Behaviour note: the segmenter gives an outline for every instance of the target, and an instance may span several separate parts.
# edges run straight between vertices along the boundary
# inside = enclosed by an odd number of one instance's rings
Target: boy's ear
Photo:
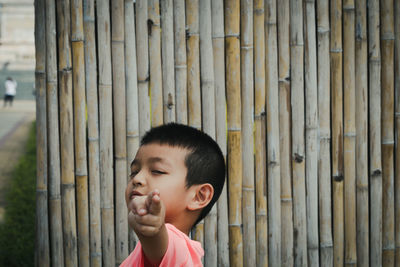
[[[192,189],[194,194],[190,202],[187,207],[189,210],[193,211],[197,210],[202,209],[207,206],[210,202],[212,198],[214,193],[214,189],[212,185],[208,183],[204,183],[206,184],[201,184],[192,186]]]

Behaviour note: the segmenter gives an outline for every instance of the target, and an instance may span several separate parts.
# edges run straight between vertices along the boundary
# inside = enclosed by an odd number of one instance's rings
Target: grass
[[[36,167],[36,146],[35,123],[31,127],[26,146],[26,152],[19,160],[12,174],[6,196],[6,205],[4,217],[4,221],[0,226],[0,266],[34,266],[35,221],[35,201]]]

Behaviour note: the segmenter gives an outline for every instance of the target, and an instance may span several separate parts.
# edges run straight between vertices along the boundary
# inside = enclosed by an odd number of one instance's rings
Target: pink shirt
[[[169,240],[168,247],[166,252],[159,266],[162,267],[203,267],[201,259],[204,254],[204,250],[202,248],[200,243],[196,241],[192,240],[185,234],[172,225],[170,224],[166,224]],[[142,249],[140,242],[139,241],[134,250],[124,261],[119,267],[145,267],[145,256]]]

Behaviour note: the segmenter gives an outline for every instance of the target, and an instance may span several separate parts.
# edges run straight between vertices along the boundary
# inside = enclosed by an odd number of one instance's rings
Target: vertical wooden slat
[[[174,51],[173,12],[173,0],[165,0],[161,2],[161,26],[162,30],[161,33],[162,55],[162,77],[163,99],[163,108],[164,122],[166,123],[175,121],[176,113],[175,111],[176,107],[175,100],[175,82],[174,59]]]
[[[315,0],[308,0],[305,4],[304,16],[305,24],[304,28],[305,44],[305,60],[304,64],[305,68],[305,102],[306,106],[305,113],[306,118],[305,122],[306,156],[306,165],[307,217],[307,238],[308,260],[309,266],[319,266],[319,246],[318,223],[318,135],[318,99],[317,76],[317,57],[315,19]]]
[[[50,241],[49,236],[48,181],[47,137],[46,116],[47,112],[46,101],[46,27],[45,4],[45,0],[37,0],[35,3],[35,67],[36,109],[36,142],[37,146],[36,155],[36,206],[36,213],[35,224],[36,228],[35,253],[35,262],[36,266],[50,266]]]
[[[333,234],[334,246],[333,250],[334,266],[342,266],[344,259],[344,220],[343,181],[344,177],[343,168],[343,112],[342,63],[342,1],[340,0],[330,1],[331,38],[330,41],[330,52],[331,56],[330,61],[331,69],[331,73],[332,121],[332,178],[333,222]]]
[[[242,141],[243,180],[242,191],[243,196],[242,203],[243,229],[243,248],[244,266],[255,266],[256,260],[255,223],[255,204],[254,171],[254,137],[253,133],[254,127],[254,92],[253,49],[253,0],[241,0],[240,14],[241,36],[240,40],[241,70],[240,76],[241,78],[241,101],[242,111],[241,115]]]
[[[266,100],[265,95],[266,80],[265,63],[265,49],[264,4],[264,0],[256,0],[253,7],[254,39],[254,109],[255,131],[254,135],[255,141],[255,188],[256,192],[255,205],[256,223],[255,227],[256,231],[256,266],[268,266],[268,238],[267,215],[267,198],[266,155],[266,113],[265,104]]]
[[[101,237],[100,185],[99,158],[99,128],[97,78],[97,67],[95,29],[95,15],[94,0],[84,0],[83,5],[83,17],[85,60],[85,78],[86,86],[87,108],[87,119],[88,127],[87,131],[88,139],[88,143],[89,199],[89,216],[90,220],[89,224],[90,244],[90,265],[96,267],[101,266],[102,262]]]
[[[223,0],[211,0],[212,24],[212,36],[214,72],[215,102],[216,140],[220,147],[226,161],[227,151],[226,120],[226,105],[225,82],[225,64],[224,41],[224,17]],[[226,182],[220,197],[217,203],[217,227],[218,231],[217,236],[218,243],[217,266],[225,267],[229,266],[229,233],[227,225],[228,225],[228,207],[227,182]]]
[[[111,45],[109,1],[99,1],[96,6],[97,16],[98,64],[99,74],[98,78],[99,92],[99,101],[100,145],[100,182],[102,229],[102,236],[103,262],[104,266],[115,266],[115,248],[114,203],[113,182],[114,178],[113,167],[113,131],[112,127],[113,123],[112,116],[112,86],[111,53]]]
[[[355,80],[356,114],[355,118],[356,122],[356,194],[357,209],[356,213],[357,243],[357,263],[361,266],[369,266],[369,226],[368,183],[368,83],[367,44],[366,0],[356,0],[355,3],[356,10],[355,23],[356,34],[355,39]]]
[[[116,196],[123,196],[124,194],[127,182],[126,141],[126,107],[125,76],[125,65],[124,42],[125,35],[124,22],[124,0],[113,0],[111,3],[111,18],[112,22],[111,27],[112,57],[113,111],[114,140],[115,178],[115,192]],[[121,264],[124,259],[128,256],[128,218],[124,197],[116,197],[115,202],[116,250],[116,263]]]
[[[65,261],[65,266],[74,266],[78,265],[77,248],[76,215],[74,161],[75,163],[74,144],[74,124],[75,120],[73,106],[73,86],[71,48],[71,28],[70,1],[58,1],[57,5],[58,33],[58,48],[59,54],[58,58],[59,78],[59,97],[60,141],[61,163],[61,176],[63,229]]]
[[[343,3],[343,73],[344,119],[344,199],[345,249],[344,262],[346,266],[353,266],[357,264],[356,243],[356,164],[355,160],[356,138],[355,111],[355,58],[354,54],[355,50],[355,9],[353,0],[345,0]]]
[[[46,20],[46,89],[47,122],[48,154],[49,163],[48,168],[49,198],[49,211],[51,251],[51,266],[64,266],[63,237],[62,212],[61,207],[61,195],[60,160],[59,141],[58,96],[57,87],[58,83],[57,74],[57,62],[56,27],[56,10],[55,1],[50,0],[46,0],[45,12]]]
[[[320,260],[321,266],[333,266],[333,251],[332,228],[331,189],[331,172],[330,149],[331,134],[330,123],[330,109],[331,105],[330,100],[330,76],[329,37],[330,33],[329,14],[329,0],[318,1],[317,8],[317,12],[318,64],[318,106],[319,128],[319,155],[318,160],[319,190],[319,225],[320,247]]]
[[[162,81],[161,50],[161,34],[160,13],[159,0],[148,0],[148,17],[149,45],[149,52],[150,80],[150,85],[151,117],[151,126],[154,127],[163,124],[163,102]]]
[[[187,81],[186,49],[186,43],[185,20],[185,0],[173,0],[174,36],[174,41],[175,71],[175,90],[176,116],[176,120],[178,123],[187,124]]]
[[[229,225],[230,255],[230,262],[231,266],[243,266],[243,253],[242,220],[242,153],[241,140],[242,136],[241,127],[241,109],[240,94],[241,90],[240,69],[240,4],[239,0],[227,0],[224,2],[225,18],[224,24],[225,28],[226,86],[227,98],[227,116],[228,138],[228,177],[229,205]]]
[[[369,140],[370,162],[369,170],[370,180],[370,219],[370,266],[381,266],[382,262],[382,174],[381,151],[381,65],[380,44],[379,37],[380,33],[379,28],[379,0],[368,1],[368,27],[369,81]]]
[[[291,154],[293,185],[293,217],[294,239],[294,264],[297,266],[307,266],[307,236],[306,213],[305,175],[305,146],[304,133],[305,129],[304,110],[304,96],[303,57],[303,52],[304,48],[303,37],[303,25],[302,2],[297,0],[290,0],[290,66],[291,88],[291,101],[292,147]]]
[[[138,89],[137,68],[135,22],[135,16],[133,0],[125,0],[125,75],[126,97],[126,143],[127,158],[126,162],[127,166],[127,173],[130,174],[130,166],[139,147],[139,120]],[[129,247],[128,251],[132,251],[136,244],[137,238],[133,230],[129,229]]]
[[[280,134],[281,130],[280,123],[281,117],[279,117],[280,101],[281,96],[278,90],[278,72],[277,29],[277,6],[275,0],[270,0],[265,3],[265,50],[266,62],[265,66],[266,88],[266,115],[267,161],[267,171],[268,197],[267,201],[268,207],[268,258],[270,266],[279,266],[285,262],[281,260],[281,223],[282,183],[280,178],[283,177],[280,168],[280,163],[282,159],[280,157]],[[290,131],[286,133],[290,136]],[[285,203],[287,199],[283,199]]]
[[[149,81],[149,67],[148,34],[148,9],[147,0],[137,0],[136,5],[136,33],[137,37],[136,48],[137,62],[138,70],[137,68],[138,84],[139,118],[139,136],[142,137],[146,131],[150,129],[151,125],[150,116],[150,104]]]
[[[395,81],[395,142],[395,207],[395,243],[396,249],[395,264],[400,265],[400,203],[400,148],[399,144],[400,136],[400,14],[400,5],[399,1],[395,1],[394,6],[394,15],[395,49],[394,53],[395,59],[394,58],[395,75],[394,73]]]
[[[380,3],[380,21],[381,26],[380,37],[382,61],[381,76],[381,92],[382,96],[381,100],[382,114],[381,120],[382,146],[382,198],[382,266],[394,266],[395,262],[395,216],[394,199],[395,195],[394,188],[394,15],[393,11],[394,5],[393,0],[382,0]]]

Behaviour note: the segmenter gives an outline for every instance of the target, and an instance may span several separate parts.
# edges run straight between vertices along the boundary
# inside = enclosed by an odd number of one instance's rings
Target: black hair
[[[199,217],[194,225],[201,221],[210,211],[212,207],[218,199],[222,191],[225,180],[225,166],[224,157],[218,144],[207,134],[195,128],[181,124],[175,123],[170,123],[150,129],[141,140],[141,145],[156,143],[187,149],[189,152],[185,159],[185,165],[187,169],[186,185],[187,189],[193,185],[208,183],[212,185],[214,189],[214,194],[209,204],[203,208]]]

